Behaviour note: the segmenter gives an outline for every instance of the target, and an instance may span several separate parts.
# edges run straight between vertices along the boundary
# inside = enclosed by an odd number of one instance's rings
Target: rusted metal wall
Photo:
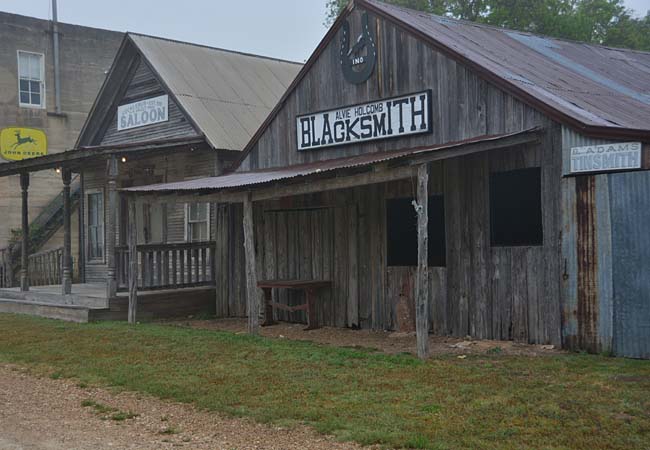
[[[613,323],[613,351],[616,355],[637,358],[650,358],[650,234],[647,229],[650,222],[650,172],[621,173],[609,175],[612,239],[613,275],[614,284],[613,297],[614,312]]]
[[[563,345],[570,349],[612,353],[621,356],[650,358],[650,276],[650,235],[642,230],[650,221],[650,171],[638,172],[572,176],[562,179],[562,312]],[[572,147],[607,143],[607,141],[586,138],[571,130],[563,127],[563,173],[567,175],[569,164],[569,152]]]

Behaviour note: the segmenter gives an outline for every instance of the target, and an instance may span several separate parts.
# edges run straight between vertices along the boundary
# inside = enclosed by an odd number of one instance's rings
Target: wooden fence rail
[[[51,250],[33,254],[28,256],[29,280],[30,286],[39,286],[56,285],[61,284],[63,252],[63,247],[59,247]]]
[[[195,287],[204,286],[213,286],[215,282],[215,272],[214,267],[216,242],[207,242],[164,244],[146,244],[137,246],[138,280],[138,290],[144,291]],[[128,291],[128,268],[129,252],[127,246],[116,247],[116,258],[118,291]]]

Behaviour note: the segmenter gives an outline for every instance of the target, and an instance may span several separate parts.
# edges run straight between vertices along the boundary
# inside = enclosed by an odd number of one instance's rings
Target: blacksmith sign
[[[117,120],[117,125],[118,131],[126,130],[162,122],[168,121],[168,95],[163,95],[153,98],[147,99],[124,105],[118,107]]]
[[[570,173],[574,174],[577,173],[600,172],[627,170],[641,168],[641,158],[642,144],[638,142],[630,143],[619,143],[596,145],[571,148],[570,157]]]
[[[398,137],[432,132],[431,115],[431,90],[422,92],[399,97],[300,116],[296,117],[297,147],[299,151]]]

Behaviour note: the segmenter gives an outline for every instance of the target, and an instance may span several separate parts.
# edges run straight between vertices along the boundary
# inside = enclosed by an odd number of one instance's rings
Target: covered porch
[[[0,176],[19,175],[22,195],[22,226],[20,232],[19,256],[2,253],[0,260],[0,311],[22,313],[82,322],[97,320],[126,320],[128,292],[128,262],[127,247],[119,244],[121,205],[118,189],[120,181],[129,176],[126,162],[142,160],[148,157],[156,158],[181,151],[202,152],[202,141],[184,138],[130,145],[84,148],[1,165]],[[214,312],[215,264],[216,242],[209,240],[198,242],[149,243],[138,245],[135,252],[138,263],[136,276],[142,308],[141,320],[176,317]],[[29,196],[30,174],[44,170],[56,171],[61,176],[63,189],[61,194],[63,246],[37,253],[32,251],[34,233],[40,233],[29,221]],[[105,166],[105,184],[102,188],[107,203],[101,206],[102,221],[99,241],[105,264],[97,265],[102,271],[100,278],[87,276],[89,247],[90,214],[86,210],[83,175],[89,166]],[[79,189],[79,254],[72,257],[72,230],[73,198],[70,186],[75,178],[81,178]]]
[[[194,180],[122,189],[128,200],[130,214],[134,214],[136,203],[144,199],[164,203],[195,201],[242,205],[243,219],[240,225],[244,239],[245,302],[249,333],[258,333],[263,322],[272,323],[278,319],[311,323],[314,317],[318,323],[336,327],[414,330],[417,336],[417,353],[423,357],[428,355],[428,333],[448,334],[452,326],[445,323],[447,303],[447,268],[431,259],[429,249],[439,245],[439,237],[430,235],[429,222],[438,220],[428,211],[432,196],[445,192],[451,196],[462,181],[451,179],[442,169],[442,161],[454,160],[460,163],[463,158],[498,150],[522,152],[540,144],[544,131],[533,127],[525,131],[477,138],[434,146],[368,154]],[[391,196],[407,197],[409,207],[404,213],[415,219],[415,263],[387,262],[386,201]],[[307,318],[303,310],[308,310],[298,297],[287,292],[298,287],[304,291],[309,304],[309,288],[315,289],[319,287],[312,317]],[[219,280],[235,276],[240,267],[236,260],[228,260],[217,273]],[[130,282],[130,322],[138,317],[138,285]],[[217,290],[217,315],[221,317],[220,309],[233,300],[230,293]],[[445,251],[444,245],[435,250],[461,258],[460,247]],[[434,211],[442,215],[446,207],[439,203]],[[134,250],[132,227],[127,237]],[[462,204],[455,202],[454,209],[463,208]],[[442,230],[450,225],[442,219]]]

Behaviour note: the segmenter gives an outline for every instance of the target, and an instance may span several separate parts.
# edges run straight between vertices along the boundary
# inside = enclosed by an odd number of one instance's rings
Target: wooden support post
[[[115,253],[116,241],[116,229],[118,200],[117,187],[118,165],[117,157],[113,154],[107,162],[108,205],[106,238],[107,271],[107,300],[116,296],[117,290],[116,265]]]
[[[132,324],[136,323],[137,299],[138,273],[137,237],[137,224],[136,201],[135,197],[128,198],[128,221],[127,236],[129,253],[128,254],[128,276],[129,292],[128,315],[128,322]]]
[[[21,291],[28,291],[29,289],[28,254],[29,250],[29,230],[28,207],[28,192],[30,180],[30,176],[29,173],[20,173],[20,181],[22,197],[22,227],[21,264],[20,281]]]
[[[86,258],[85,233],[85,222],[86,218],[85,213],[85,181],[83,172],[79,175],[80,179],[80,190],[78,208],[78,216],[79,220],[78,225],[78,260],[79,280],[81,284],[86,282],[85,270],[86,270],[85,264]]]
[[[419,358],[427,358],[429,353],[428,332],[429,293],[428,290],[428,164],[423,164],[418,167],[417,190],[417,199],[413,202],[418,218],[418,260],[416,284],[416,319],[417,353]]]
[[[62,295],[71,294],[72,282],[72,265],[71,242],[71,204],[70,193],[71,173],[70,169],[65,168],[62,170],[63,192],[63,233],[64,231],[63,242],[62,269]]]
[[[245,254],[246,279],[247,297],[248,329],[249,333],[258,335],[259,329],[259,304],[260,294],[257,286],[256,267],[256,262],[254,240],[253,205],[252,197],[249,193],[243,204],[243,226]]]

